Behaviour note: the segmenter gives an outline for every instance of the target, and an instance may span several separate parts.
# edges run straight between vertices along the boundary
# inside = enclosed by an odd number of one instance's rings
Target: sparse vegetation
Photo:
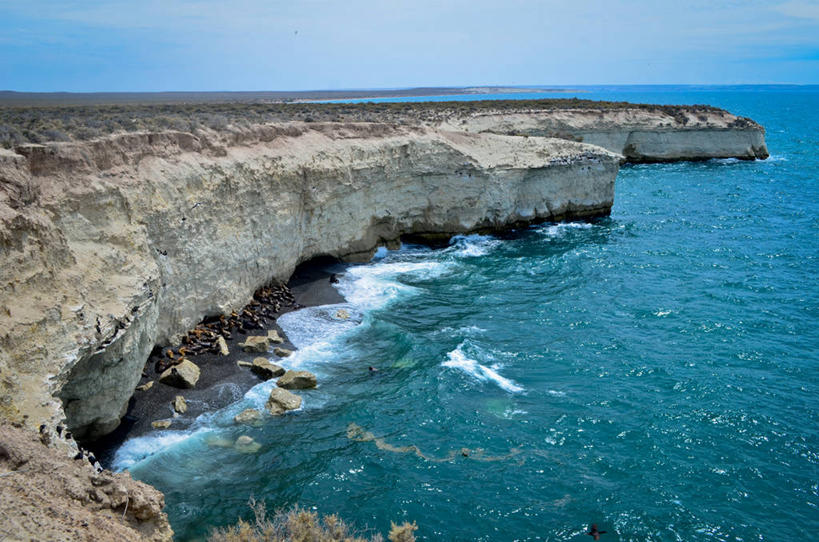
[[[633,108],[666,113],[681,122],[687,122],[686,112],[698,114],[721,111],[706,105],[684,106],[670,106],[570,99],[453,101],[445,102],[341,103],[252,103],[236,102],[214,103],[167,103],[88,105],[4,105],[0,100],[0,147],[10,148],[27,143],[43,143],[55,141],[83,141],[121,132],[175,130],[194,133],[204,128],[216,130],[240,129],[257,124],[281,121],[327,122],[385,122],[398,124],[441,121],[447,118],[479,113],[483,111],[526,112],[561,109],[565,110],[580,109],[604,112],[611,109]],[[737,119],[735,127],[754,122],[747,119]]]
[[[291,509],[276,512],[272,518],[268,518],[265,504],[251,499],[249,505],[255,517],[251,522],[240,520],[236,525],[214,530],[208,538],[209,542],[384,542],[383,537],[378,533],[368,535],[357,532],[335,515],[329,515],[321,518],[314,512],[295,507]],[[415,542],[414,532],[418,527],[413,523],[406,522],[400,525],[392,523],[388,538],[389,542]]]

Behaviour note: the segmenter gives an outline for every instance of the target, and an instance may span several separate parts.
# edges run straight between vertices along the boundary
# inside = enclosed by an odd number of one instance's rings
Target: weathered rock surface
[[[216,340],[220,355],[225,356],[229,355],[229,349],[226,341],[223,336],[219,336]]]
[[[174,400],[172,405],[175,412],[181,414],[187,412],[187,403],[184,397],[180,395],[177,395]]]
[[[256,453],[262,446],[251,437],[246,435],[243,435],[238,437],[233,447],[238,451],[244,453]]]
[[[229,133],[132,133],[91,142],[26,145],[0,155],[0,393],[0,416],[20,420],[25,412],[31,424],[64,418],[79,439],[94,438],[115,429],[140,378],[143,365],[155,344],[174,344],[205,315],[225,314],[246,304],[256,289],[273,278],[287,279],[298,263],[322,254],[348,260],[366,260],[377,246],[392,243],[404,234],[449,234],[504,228],[517,223],[605,215],[611,208],[619,157],[597,147],[555,139],[455,132],[432,128],[365,123],[291,123],[259,126]]]
[[[284,348],[280,347],[276,347],[274,350],[274,354],[279,357],[287,357],[291,356],[293,352],[291,350]]]
[[[284,342],[284,340],[279,334],[278,330],[269,330],[267,335],[268,341],[272,344],[280,344]]]
[[[274,364],[265,358],[259,357],[254,359],[250,368],[252,372],[264,380],[268,380],[285,374],[285,369],[277,364]]]
[[[271,391],[270,395],[265,405],[267,410],[274,415],[279,415],[284,413],[285,411],[298,409],[301,405],[302,401],[301,397],[286,390],[276,387],[274,387]]]
[[[140,385],[135,388],[136,391],[146,391],[150,390],[153,386],[154,385],[154,381],[149,381],[144,384]]]
[[[255,409],[245,409],[234,417],[234,422],[238,424],[257,425],[261,423],[261,412]]]
[[[167,369],[160,375],[159,379],[160,383],[183,389],[194,388],[200,376],[200,370],[198,366],[189,360],[183,360],[182,362]]]
[[[264,353],[268,351],[269,347],[269,342],[267,336],[249,336],[243,343],[239,343],[239,346],[246,352]]]
[[[158,420],[152,422],[151,425],[154,429],[166,429],[170,427],[172,423],[171,420]]]
[[[764,159],[768,157],[764,128],[750,119],[739,117],[721,109],[699,106],[627,106],[616,108],[595,108],[583,103],[576,107],[543,110],[499,111],[483,110],[470,115],[459,115],[449,118],[438,126],[444,129],[454,129],[476,133],[492,133],[564,138],[599,146],[623,155],[628,162],[662,162],[719,158]]]
[[[277,382],[278,387],[286,389],[306,389],[315,388],[317,384],[317,380],[314,374],[307,371],[303,371],[287,370],[284,374]]]
[[[0,532],[6,540],[62,540],[170,541],[173,535],[164,512],[164,497],[159,491],[144,483],[135,481],[126,473],[113,474],[107,471],[97,474],[86,460],[72,460],[65,449],[43,445],[33,432],[13,427],[0,420]]]

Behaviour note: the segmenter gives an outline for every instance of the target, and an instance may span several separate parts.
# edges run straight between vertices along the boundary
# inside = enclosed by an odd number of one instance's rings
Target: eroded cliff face
[[[439,124],[444,128],[476,133],[514,134],[547,137],[559,137],[592,144],[623,155],[628,162],[663,162],[720,158],[764,159],[769,156],[765,141],[765,131],[761,126],[747,118],[738,117],[726,111],[712,108],[683,107],[666,108],[624,107],[613,109],[568,108],[561,110],[502,112],[485,111],[451,118]]]
[[[133,480],[128,473],[97,472],[85,459],[75,460],[61,444],[60,435],[42,432],[39,436],[0,420],[0,530],[9,540],[90,541],[115,540],[125,542],[169,542],[173,534],[164,511],[164,498],[161,492],[141,482]]]
[[[227,313],[246,304],[255,290],[272,278],[286,280],[299,263],[322,254],[355,261],[368,258],[374,249],[405,234],[454,233],[501,228],[520,222],[604,215],[610,211],[620,156],[589,145],[561,140],[366,123],[290,123],[258,126],[250,130],[193,135],[184,133],[128,134],[93,142],[25,146],[0,155],[0,376],[3,416],[36,424],[65,417],[78,438],[93,438],[115,429],[138,382],[144,362],[155,344],[172,344],[206,315]]]

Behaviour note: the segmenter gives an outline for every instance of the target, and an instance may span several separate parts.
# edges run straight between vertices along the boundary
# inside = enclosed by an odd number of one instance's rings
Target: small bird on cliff
[[[586,533],[587,535],[592,536],[595,541],[597,541],[600,539],[600,535],[606,533],[606,531],[599,531],[596,524],[592,524],[590,528],[590,531]]]

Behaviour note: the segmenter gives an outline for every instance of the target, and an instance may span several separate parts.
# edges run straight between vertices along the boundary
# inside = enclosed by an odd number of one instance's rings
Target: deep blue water
[[[119,464],[164,491],[172,525],[183,541],[250,514],[246,504],[251,494],[273,508],[297,503],[385,532],[391,521],[416,520],[421,538],[449,540],[580,540],[591,521],[609,532],[601,540],[787,540],[811,536],[819,527],[819,177],[819,88],[641,88],[591,89],[579,97],[663,103],[709,103],[755,119],[766,127],[771,159],[752,163],[732,160],[624,167],[618,176],[612,217],[589,224],[546,224],[503,238],[469,236],[439,250],[411,246],[379,254],[375,262],[351,268],[340,283],[348,304],[290,313],[279,322],[301,349],[288,363],[317,372],[321,387],[304,393],[304,408],[258,428],[237,428],[229,421],[239,410],[263,403],[272,384],[261,384],[234,406],[199,420],[191,432],[168,432],[130,441],[119,452]],[[257,454],[245,454],[213,444],[248,434],[263,446]],[[349,321],[332,317],[341,306],[353,315]]]

